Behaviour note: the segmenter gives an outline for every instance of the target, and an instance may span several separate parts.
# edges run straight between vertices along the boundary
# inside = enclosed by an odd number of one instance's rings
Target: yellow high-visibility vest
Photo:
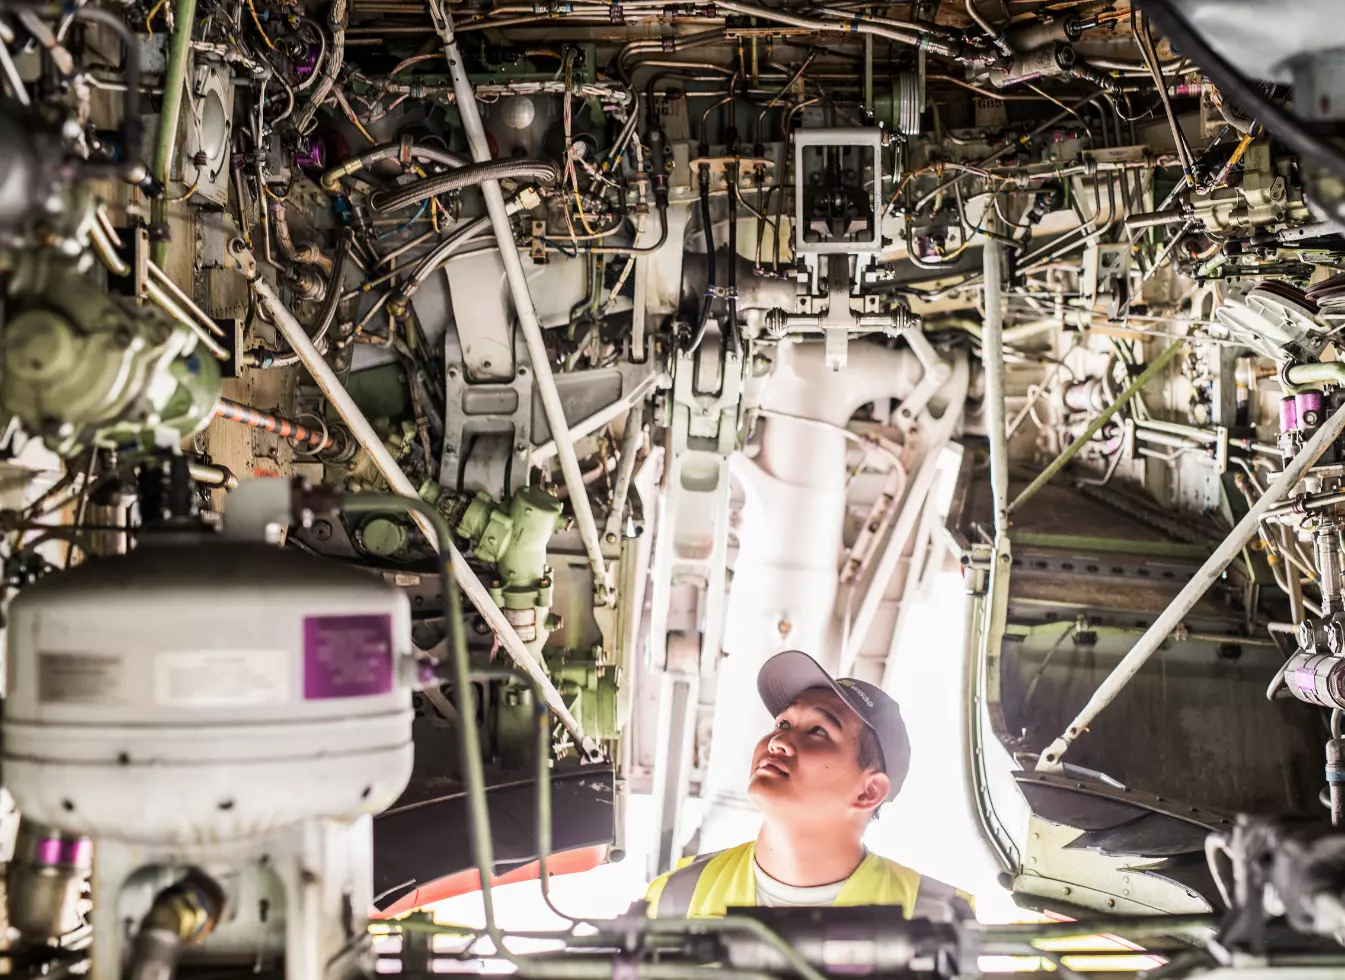
[[[715,854],[683,860],[678,869],[660,876],[650,885],[645,898],[650,916],[668,918],[722,917],[729,907],[756,906],[755,840]],[[942,922],[973,918],[970,897],[947,885],[870,852],[846,881],[832,907],[877,906],[900,906],[904,918],[924,918]]]

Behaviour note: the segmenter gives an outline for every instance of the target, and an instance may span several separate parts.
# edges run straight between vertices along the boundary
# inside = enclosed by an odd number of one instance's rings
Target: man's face
[[[859,736],[864,723],[840,697],[830,690],[821,688],[805,691],[776,718],[775,728],[756,745],[747,795],[767,817],[809,823],[856,817],[866,819],[869,812],[884,800],[889,784],[885,774],[859,768]]]

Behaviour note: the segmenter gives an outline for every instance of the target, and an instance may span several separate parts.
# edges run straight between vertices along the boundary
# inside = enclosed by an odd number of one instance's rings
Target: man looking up
[[[973,916],[968,898],[950,887],[865,850],[862,834],[881,806],[899,793],[909,768],[910,744],[898,704],[876,686],[854,678],[834,679],[809,655],[794,650],[771,657],[758,674],[758,693],[775,719],[774,728],[755,746],[747,794],[763,815],[756,840],[693,860],[653,881],[646,896],[649,915],[667,918],[722,916],[730,906],[901,906],[905,917],[950,921]]]

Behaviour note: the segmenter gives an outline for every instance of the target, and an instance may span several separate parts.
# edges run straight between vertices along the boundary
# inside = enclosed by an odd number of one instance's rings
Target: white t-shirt
[[[774,879],[765,872],[758,863],[753,860],[756,888],[756,905],[763,907],[832,907],[839,896],[849,877],[833,883],[806,887],[793,886]]]

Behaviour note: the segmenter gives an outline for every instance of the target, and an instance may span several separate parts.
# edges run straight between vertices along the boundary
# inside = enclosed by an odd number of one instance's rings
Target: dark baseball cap
[[[811,657],[800,651],[786,651],[773,656],[762,665],[757,682],[760,697],[772,716],[778,716],[805,691],[817,688],[829,689],[842,699],[877,736],[891,786],[887,800],[895,799],[908,773],[911,753],[909,738],[898,704],[876,685],[856,678],[834,678]]]

